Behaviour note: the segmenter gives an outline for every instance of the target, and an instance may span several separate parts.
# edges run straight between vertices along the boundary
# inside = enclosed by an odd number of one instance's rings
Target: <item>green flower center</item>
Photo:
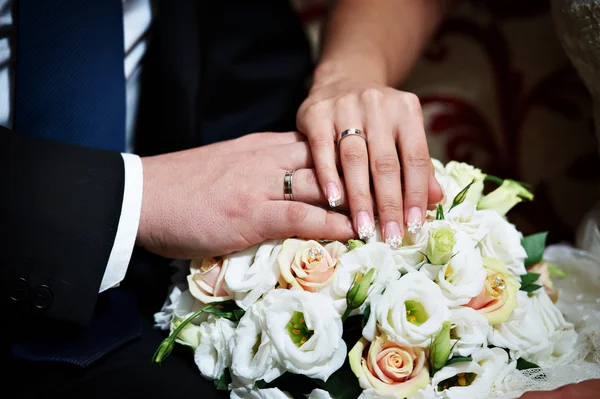
[[[438,385],[438,391],[442,391],[449,388],[456,386],[460,386],[461,387],[466,386],[470,386],[477,376],[477,374],[469,372],[467,373],[459,373],[452,377],[442,381]]]
[[[405,301],[406,313],[406,317],[409,322],[415,325],[419,326],[427,321],[428,315],[425,309],[421,303],[416,301],[410,300]]]
[[[295,311],[286,327],[289,335],[292,341],[296,346],[300,347],[307,341],[311,338],[314,333],[314,330],[309,330],[306,325],[303,313]]]

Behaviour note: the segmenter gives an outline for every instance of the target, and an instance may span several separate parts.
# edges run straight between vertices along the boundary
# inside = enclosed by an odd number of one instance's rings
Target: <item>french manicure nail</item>
[[[413,207],[409,209],[407,215],[406,222],[409,233],[415,234],[422,226],[423,222],[422,210],[418,207]]]
[[[385,239],[387,244],[393,249],[399,249],[402,245],[402,239],[400,229],[400,227],[398,223],[394,221],[388,221],[385,226]]]
[[[331,182],[327,184],[326,188],[326,192],[328,199],[329,204],[331,208],[335,208],[341,204],[341,195],[340,191],[335,183]]]
[[[360,211],[356,218],[356,223],[358,227],[358,233],[360,239],[367,239],[371,238],[374,234],[374,228],[373,223],[369,215],[366,211]]]

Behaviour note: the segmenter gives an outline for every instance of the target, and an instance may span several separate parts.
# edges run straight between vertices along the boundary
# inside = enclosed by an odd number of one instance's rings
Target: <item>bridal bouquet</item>
[[[576,355],[577,333],[555,304],[558,296],[550,277],[562,275],[561,270],[543,260],[546,233],[524,237],[504,216],[515,204],[534,197],[523,184],[486,175],[468,164],[453,162],[444,165],[434,160],[437,178],[444,190],[445,198],[435,211],[428,211],[424,225],[405,234],[401,248],[393,249],[377,235],[366,241],[328,242],[291,238],[281,241],[271,241],[228,256],[187,261],[162,310],[154,316],[157,326],[171,331],[169,336],[158,348],[153,360],[158,363],[164,361],[176,343],[188,346],[202,376],[213,381],[218,389],[231,390],[231,398],[435,398],[485,398],[509,391],[506,384],[512,374],[571,362]]]

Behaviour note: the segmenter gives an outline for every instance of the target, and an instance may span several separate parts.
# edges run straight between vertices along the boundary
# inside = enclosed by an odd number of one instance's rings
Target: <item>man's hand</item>
[[[566,398],[589,399],[595,399],[600,397],[600,379],[593,379],[578,383],[566,385],[552,391],[532,391],[526,393],[519,398],[523,399],[559,399]]]
[[[166,257],[190,259],[205,256],[216,256],[247,248],[270,238],[285,238],[295,236],[317,239],[347,240],[354,235],[348,217],[310,204],[326,204],[327,200],[319,190],[308,145],[298,133],[257,133],[238,139],[189,150],[142,159],[144,174],[144,188],[137,244],[152,252]],[[296,201],[285,201],[283,194],[284,173],[289,170],[296,170],[293,179],[293,191]]]

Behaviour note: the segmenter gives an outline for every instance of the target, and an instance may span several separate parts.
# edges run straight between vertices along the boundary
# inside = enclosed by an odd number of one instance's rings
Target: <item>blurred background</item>
[[[594,128],[591,97],[568,58],[558,38],[549,0],[467,0],[454,7],[410,77],[400,89],[418,94],[422,104],[431,155],[443,162],[454,160],[472,163],[487,173],[501,177],[508,177],[532,184],[536,197],[534,202],[518,204],[508,216],[525,235],[539,231],[549,231],[549,242],[573,242],[575,232],[584,215],[600,198],[600,160]],[[327,9],[327,0],[293,0],[304,24],[315,55],[318,51],[320,31]]]

